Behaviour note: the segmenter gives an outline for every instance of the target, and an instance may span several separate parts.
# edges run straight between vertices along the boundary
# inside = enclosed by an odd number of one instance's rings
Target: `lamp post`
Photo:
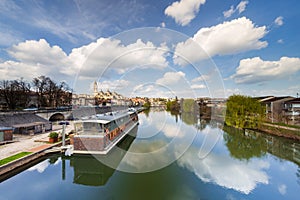
[[[65,135],[66,123],[63,124],[62,135],[62,145],[64,148],[65,144]]]

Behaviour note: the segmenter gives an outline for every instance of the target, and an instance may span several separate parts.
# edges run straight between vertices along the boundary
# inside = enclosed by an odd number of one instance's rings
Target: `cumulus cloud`
[[[139,84],[133,87],[132,97],[133,96],[140,96],[155,97],[159,96],[160,97],[169,97],[170,93],[166,88],[156,84],[152,83],[147,83],[149,84]]]
[[[181,80],[185,78],[185,73],[184,73],[181,71],[177,72],[166,72],[163,77],[157,80],[156,82],[157,84],[166,85],[171,85],[177,83]]]
[[[9,55],[21,62],[32,64],[34,64],[38,63],[42,65],[56,65],[58,60],[63,60],[67,59],[67,55],[65,53],[60,47],[55,45],[51,47],[48,42],[44,39],[40,39],[39,41],[33,40],[28,40],[12,46],[8,51]]]
[[[278,79],[284,78],[294,74],[300,71],[300,59],[298,58],[281,57],[279,61],[265,61],[258,57],[250,58],[241,60],[238,67],[237,66],[236,73],[230,77],[234,79],[236,83],[258,83]]]
[[[192,78],[192,82],[205,81],[209,80],[210,78],[210,76],[208,75],[202,75],[200,76],[193,79]]]
[[[232,5],[229,10],[224,11],[223,14],[225,18],[229,18],[233,14],[238,11],[239,13],[239,14],[245,11],[246,7],[246,5],[250,2],[246,1],[241,1],[236,7],[235,9],[233,5]]]
[[[125,80],[115,80],[113,81],[109,80],[111,81],[104,80],[106,81],[99,82],[97,83],[98,87],[98,90],[109,90],[107,89],[114,91],[118,90],[122,90],[124,88],[129,87],[127,86],[131,83],[129,81]],[[93,83],[92,83],[90,88],[93,88]]]
[[[161,68],[166,67],[168,63],[165,57],[165,54],[168,48],[164,46],[157,47],[151,42],[143,42],[140,38],[135,42],[124,46],[120,40],[115,40],[108,38],[99,38],[96,42],[82,48],[74,49],[70,55],[70,57],[77,60],[81,67],[80,75],[90,77],[96,76],[101,74],[101,72],[107,69],[114,69],[119,73],[123,73],[127,70],[133,67],[139,66],[141,68],[145,67],[150,68]],[[80,60],[76,59],[79,58],[80,56]]]
[[[203,89],[207,87],[203,84],[192,84],[191,87],[193,89]]]
[[[274,20],[274,23],[279,26],[282,26],[283,24],[283,18],[284,17],[280,16],[278,17]]]
[[[174,63],[181,65],[185,65],[187,61],[194,62],[212,57],[216,55],[228,55],[242,52],[250,50],[259,49],[266,47],[269,44],[265,41],[260,41],[267,33],[266,26],[259,27],[255,26],[253,22],[245,17],[242,17],[231,21],[227,21],[212,27],[205,28],[201,28],[193,37],[189,39],[184,42],[178,43],[175,49]]]
[[[4,80],[13,79],[17,79],[22,77],[30,81],[32,78],[40,75],[57,76],[64,74],[64,66],[70,66],[72,62],[70,61],[68,57],[65,53],[60,47],[56,46],[50,46],[46,40],[40,39],[39,41],[31,40],[25,41],[13,46],[7,50],[8,54],[11,56],[12,60],[8,60],[4,62],[0,63],[0,79],[6,79]]]
[[[165,9],[165,15],[169,16],[173,18],[174,18],[176,23],[182,26],[188,25],[196,16],[196,15],[199,11],[200,5],[205,3],[206,0],[181,0],[173,3]]]
[[[67,75],[71,77],[75,75],[80,71],[80,76],[87,78],[94,78],[99,76],[107,68],[112,69],[120,73],[124,72],[132,67],[140,66],[146,68],[162,68],[168,65],[165,55],[168,47],[162,46],[156,47],[152,42],[144,42],[139,39],[132,43],[124,46],[121,41],[108,38],[101,38],[96,41],[84,46],[78,48],[74,48],[68,56],[59,46],[55,45],[51,46],[45,39],[35,40],[27,40],[11,47],[7,51],[11,58],[12,59],[0,63],[1,79],[11,79],[20,78],[20,70],[22,72],[21,76],[29,80],[38,75],[51,75],[55,76],[59,75]]]

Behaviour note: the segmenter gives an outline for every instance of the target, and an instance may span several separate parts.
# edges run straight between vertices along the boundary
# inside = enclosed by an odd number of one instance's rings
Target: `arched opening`
[[[60,121],[65,120],[65,118],[63,114],[60,113],[56,113],[52,115],[49,119],[49,121],[53,122],[56,121]]]

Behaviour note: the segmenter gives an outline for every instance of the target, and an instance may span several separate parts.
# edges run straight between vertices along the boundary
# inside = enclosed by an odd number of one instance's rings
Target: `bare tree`
[[[41,76],[33,79],[33,84],[35,88],[36,92],[38,96],[39,105],[42,107],[55,107],[67,104],[70,104],[71,100],[71,91],[69,87],[66,83],[62,82],[58,84],[49,78],[50,77]]]
[[[19,107],[23,108],[26,107],[27,103],[29,102],[30,88],[30,84],[25,82],[22,78],[19,80],[4,80],[0,82],[0,97],[3,98],[9,109],[15,109]]]

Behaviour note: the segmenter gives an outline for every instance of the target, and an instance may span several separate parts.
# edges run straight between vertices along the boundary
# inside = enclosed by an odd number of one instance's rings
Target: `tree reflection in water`
[[[232,156],[238,159],[244,159],[248,160],[253,157],[261,157],[265,155],[267,151],[267,144],[266,140],[262,137],[260,133],[252,131],[244,130],[237,129],[232,127],[224,126],[223,130],[225,131],[224,135],[223,136],[226,145],[231,155]]]

